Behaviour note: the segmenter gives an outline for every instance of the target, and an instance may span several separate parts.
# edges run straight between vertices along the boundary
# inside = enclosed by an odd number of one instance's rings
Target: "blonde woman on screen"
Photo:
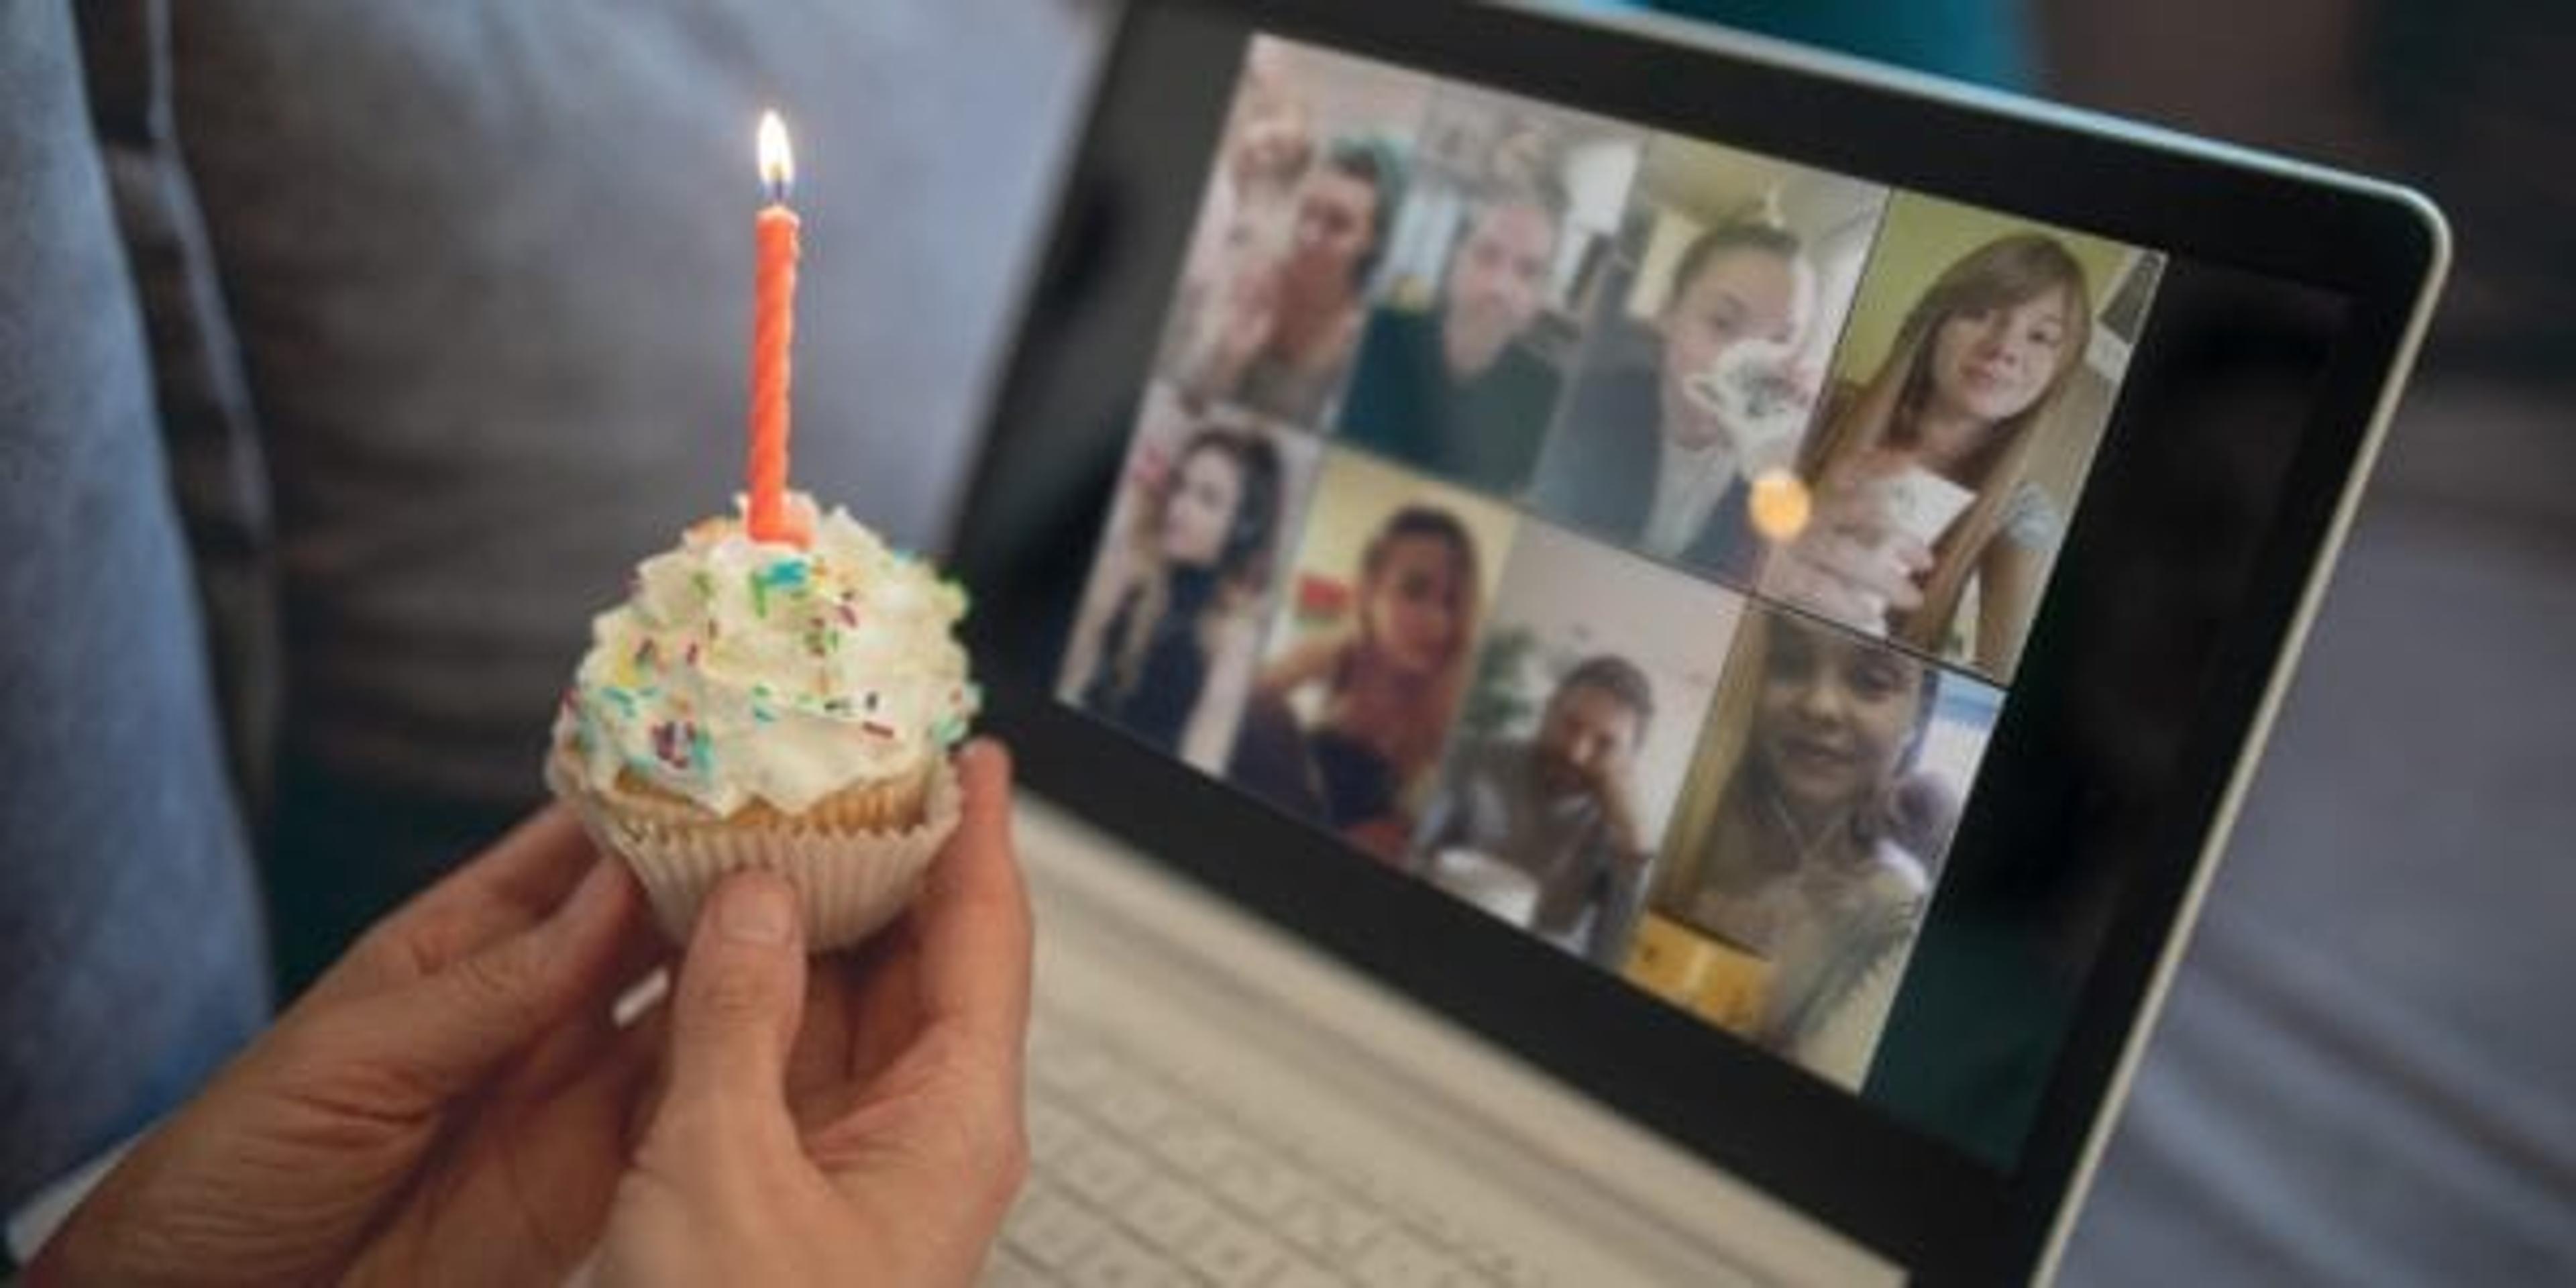
[[[2012,671],[2062,522],[2056,504],[2028,477],[2031,458],[2088,346],[2092,306],[2082,267],[2059,241],[2028,232],[1993,240],[1949,266],[1910,312],[1878,373],[1829,420],[1805,453],[1803,471],[1815,496],[1814,518],[1770,558],[1761,584],[1768,593],[1822,615],[1938,655],[1964,653],[1991,675]],[[1972,621],[1957,620],[1972,588],[1977,611]]]
[[[1415,826],[1410,795],[1437,758],[1467,688],[1480,611],[1479,557],[1468,529],[1447,510],[1417,503],[1397,511],[1380,526],[1363,551],[1349,626],[1295,646],[1261,673],[1228,773],[1237,783],[1293,811],[1318,819],[1388,863],[1399,863]],[[1312,716],[1301,721],[1296,712],[1301,693]]]

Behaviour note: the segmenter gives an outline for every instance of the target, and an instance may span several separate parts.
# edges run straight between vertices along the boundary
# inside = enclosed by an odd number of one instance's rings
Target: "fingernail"
[[[730,880],[724,888],[718,927],[727,939],[740,943],[765,946],[786,944],[793,931],[796,912],[792,888],[775,876],[758,874]]]

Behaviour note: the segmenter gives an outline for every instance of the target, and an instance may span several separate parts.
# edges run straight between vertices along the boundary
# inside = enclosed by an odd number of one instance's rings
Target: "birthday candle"
[[[753,540],[803,545],[807,536],[789,513],[785,501],[789,464],[791,354],[801,223],[787,201],[793,177],[793,159],[783,122],[774,111],[763,113],[758,132],[759,167],[768,200],[757,215],[757,270],[753,340],[748,476],[748,530]]]

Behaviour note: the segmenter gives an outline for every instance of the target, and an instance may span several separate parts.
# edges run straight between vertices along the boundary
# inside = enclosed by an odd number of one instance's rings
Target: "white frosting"
[[[736,519],[713,519],[690,528],[679,549],[652,556],[636,572],[627,602],[593,619],[593,640],[558,716],[556,739],[576,751],[589,786],[605,789],[622,771],[723,817],[758,799],[792,815],[845,786],[907,774],[960,740],[979,700],[952,629],[967,607],[964,593],[916,557],[895,552],[837,506],[815,524],[810,548],[753,541]]]

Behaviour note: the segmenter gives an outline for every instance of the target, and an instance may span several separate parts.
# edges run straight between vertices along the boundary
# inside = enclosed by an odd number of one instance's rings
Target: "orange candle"
[[[800,228],[798,217],[786,203],[794,165],[784,125],[774,111],[763,114],[758,133],[759,166],[769,199],[757,216],[757,273],[753,340],[750,426],[748,530],[753,540],[804,545],[808,534],[788,511],[786,496],[789,462],[791,352]]]

